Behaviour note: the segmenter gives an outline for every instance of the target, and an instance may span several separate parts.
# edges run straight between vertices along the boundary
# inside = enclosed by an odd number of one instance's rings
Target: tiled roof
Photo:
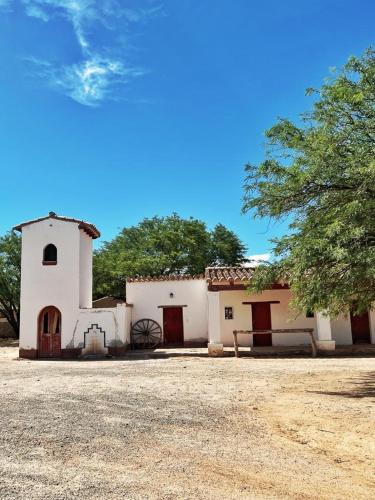
[[[116,307],[117,304],[121,304],[125,303],[125,300],[117,298],[110,296],[106,296],[92,301],[92,307],[95,308],[109,308]]]
[[[173,281],[200,280],[205,278],[203,274],[199,275],[177,275],[169,274],[171,275],[151,276],[139,276],[127,278],[128,283],[151,282]]]
[[[127,278],[127,283],[142,282],[178,281],[201,279],[206,279],[206,281],[210,283],[215,282],[246,282],[251,279],[253,272],[253,268],[245,267],[207,267],[204,275],[172,275],[174,274],[157,276],[139,276]]]
[[[249,267],[208,267],[205,271],[205,276],[206,280],[210,283],[215,282],[245,282],[249,281],[252,277],[254,269]]]
[[[12,229],[22,232],[22,228],[29,225],[45,220],[50,219],[54,219],[69,222],[79,223],[79,229],[82,229],[93,239],[100,237],[100,233],[98,229],[92,224],[88,222],[73,218],[63,216],[59,216],[53,212],[49,212],[48,216],[45,216],[40,218],[27,221],[16,226]]]

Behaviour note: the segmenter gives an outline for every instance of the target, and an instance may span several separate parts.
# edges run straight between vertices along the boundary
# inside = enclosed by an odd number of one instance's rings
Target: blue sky
[[[270,238],[286,230],[282,226],[240,215],[245,162],[259,162],[263,156],[264,131],[280,116],[294,119],[311,105],[311,99],[304,95],[305,88],[320,85],[332,66],[341,66],[350,54],[359,54],[374,41],[375,5],[373,1],[317,0],[312,1],[184,0],[0,0],[0,167],[2,184],[0,199],[0,235],[17,223],[54,211],[92,221],[102,231],[102,240],[111,239],[121,227],[135,224],[145,216],[164,215],[176,212],[184,217],[193,216],[206,221],[210,228],[220,221],[237,232],[248,246],[250,255],[268,252]]]

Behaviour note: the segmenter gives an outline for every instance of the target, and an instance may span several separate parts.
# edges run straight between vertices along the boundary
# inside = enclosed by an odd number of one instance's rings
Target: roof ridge
[[[220,269],[237,268],[249,268],[249,266],[242,265],[238,264],[240,265],[222,266],[208,266],[204,269]]]
[[[21,232],[23,227],[39,222],[49,219],[54,219],[63,221],[68,222],[79,223],[79,229],[82,229],[93,239],[100,237],[100,233],[94,224],[83,220],[65,216],[60,216],[51,210],[48,215],[35,219],[30,220],[17,225],[13,227],[13,231],[14,230]]]
[[[239,282],[250,281],[253,275],[254,267],[242,266],[218,266],[212,267],[206,267],[205,273],[205,277],[208,282]]]
[[[139,275],[131,277],[126,278],[126,281],[130,283],[133,282],[143,282],[178,281],[185,281],[199,279],[205,279],[205,274],[166,274],[164,275],[150,276]]]

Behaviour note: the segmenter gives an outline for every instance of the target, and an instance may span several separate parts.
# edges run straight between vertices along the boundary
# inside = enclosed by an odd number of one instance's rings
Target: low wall
[[[15,333],[13,329],[10,325],[8,321],[4,318],[0,318],[0,338],[17,338]]]
[[[131,313],[131,309],[125,304],[119,304],[113,308],[96,308],[80,309],[76,312],[74,326],[71,331],[65,331],[65,335],[62,335],[61,342],[61,357],[67,359],[76,358],[80,356],[91,355],[110,355],[117,356],[124,355],[130,343]],[[32,359],[37,359],[39,356],[37,344],[37,335],[35,332],[35,347],[31,347],[20,344],[20,357]],[[64,316],[62,316],[62,322],[64,322]]]
[[[124,304],[119,304],[114,308],[104,308],[80,309],[72,337],[64,349],[66,357],[77,355],[106,354],[119,355],[123,354],[130,342],[131,310]]]

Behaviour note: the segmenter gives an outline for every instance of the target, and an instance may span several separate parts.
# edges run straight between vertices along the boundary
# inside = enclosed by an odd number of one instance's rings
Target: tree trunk
[[[10,325],[15,333],[17,340],[19,337],[19,332],[20,316],[19,311],[14,311],[13,309],[9,310],[9,309],[0,308],[0,314],[3,315]]]

